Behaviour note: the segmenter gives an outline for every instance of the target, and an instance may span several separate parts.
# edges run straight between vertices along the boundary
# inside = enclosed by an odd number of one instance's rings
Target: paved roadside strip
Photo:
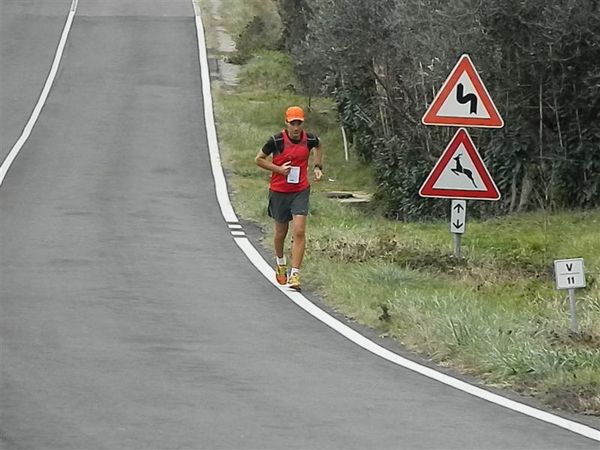
[[[493,393],[409,360],[384,348],[365,337],[316,306],[302,294],[278,285],[275,281],[273,269],[246,237],[234,235],[234,240],[251,262],[264,276],[270,282],[293,302],[314,317],[364,349],[386,360],[474,396],[498,405],[571,431],[600,442],[600,430],[561,417],[526,405]],[[217,198],[224,218],[230,228],[235,228],[237,233],[242,233],[238,226],[239,221],[230,202],[218,147],[210,86],[210,79],[204,29],[199,7],[193,2],[196,20],[203,91],[207,135]]]

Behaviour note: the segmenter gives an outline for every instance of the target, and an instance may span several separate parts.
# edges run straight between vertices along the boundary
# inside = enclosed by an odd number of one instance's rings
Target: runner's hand
[[[319,167],[315,167],[314,170],[314,181],[319,182],[321,179],[323,174],[321,169]]]
[[[287,176],[289,173],[291,169],[291,161],[288,161],[283,164],[284,165],[278,166],[279,170],[279,173],[284,176]]]

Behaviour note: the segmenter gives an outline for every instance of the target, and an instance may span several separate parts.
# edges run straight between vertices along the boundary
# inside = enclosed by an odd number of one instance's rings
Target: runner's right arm
[[[255,163],[260,167],[266,170],[280,174],[286,177],[290,171],[291,161],[286,161],[283,165],[279,166],[273,163],[271,160],[267,159],[269,155],[264,153],[262,149],[260,149],[255,158]]]

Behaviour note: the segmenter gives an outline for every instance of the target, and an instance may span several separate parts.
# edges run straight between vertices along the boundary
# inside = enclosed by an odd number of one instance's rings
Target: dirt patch
[[[553,330],[548,332],[548,340],[553,347],[563,347],[586,349],[595,350],[600,348],[600,335],[584,332],[575,333],[571,332],[561,332]]]
[[[224,0],[204,0],[203,12],[210,14],[211,18],[211,22],[218,25],[213,27],[205,26],[205,33],[211,37],[207,41],[212,43],[212,47],[207,49],[210,58],[215,61],[216,72],[210,74],[227,88],[238,85],[238,77],[240,66],[228,62],[230,56],[236,53],[236,46],[234,40],[223,27],[218,24],[222,22],[222,13],[225,11]]]
[[[562,386],[551,389],[544,394],[544,401],[553,407],[567,411],[582,414],[594,416],[600,416],[600,395],[597,394],[598,390],[591,387],[569,386]]]
[[[334,239],[325,239],[309,241],[312,251],[319,252],[333,260],[339,260],[347,262],[366,262],[372,260],[383,260],[418,270],[424,270],[467,277],[476,277],[483,273],[493,273],[496,279],[514,279],[517,275],[533,278],[550,278],[544,267],[539,267],[534,265],[515,267],[502,261],[492,261],[488,262],[476,261],[469,258],[457,258],[451,253],[443,249],[426,247],[400,241],[393,237],[386,236],[358,237],[347,238],[338,236]]]

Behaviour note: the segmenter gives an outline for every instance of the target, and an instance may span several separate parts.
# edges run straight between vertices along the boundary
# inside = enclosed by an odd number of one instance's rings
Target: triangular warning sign
[[[500,194],[485,165],[466,129],[461,128],[456,133],[422,186],[418,194],[424,197],[463,199],[499,200]]]
[[[469,56],[465,54],[458,61],[423,117],[422,121],[425,125],[458,126],[493,128],[502,128],[504,124],[489,94],[477,72]]]

